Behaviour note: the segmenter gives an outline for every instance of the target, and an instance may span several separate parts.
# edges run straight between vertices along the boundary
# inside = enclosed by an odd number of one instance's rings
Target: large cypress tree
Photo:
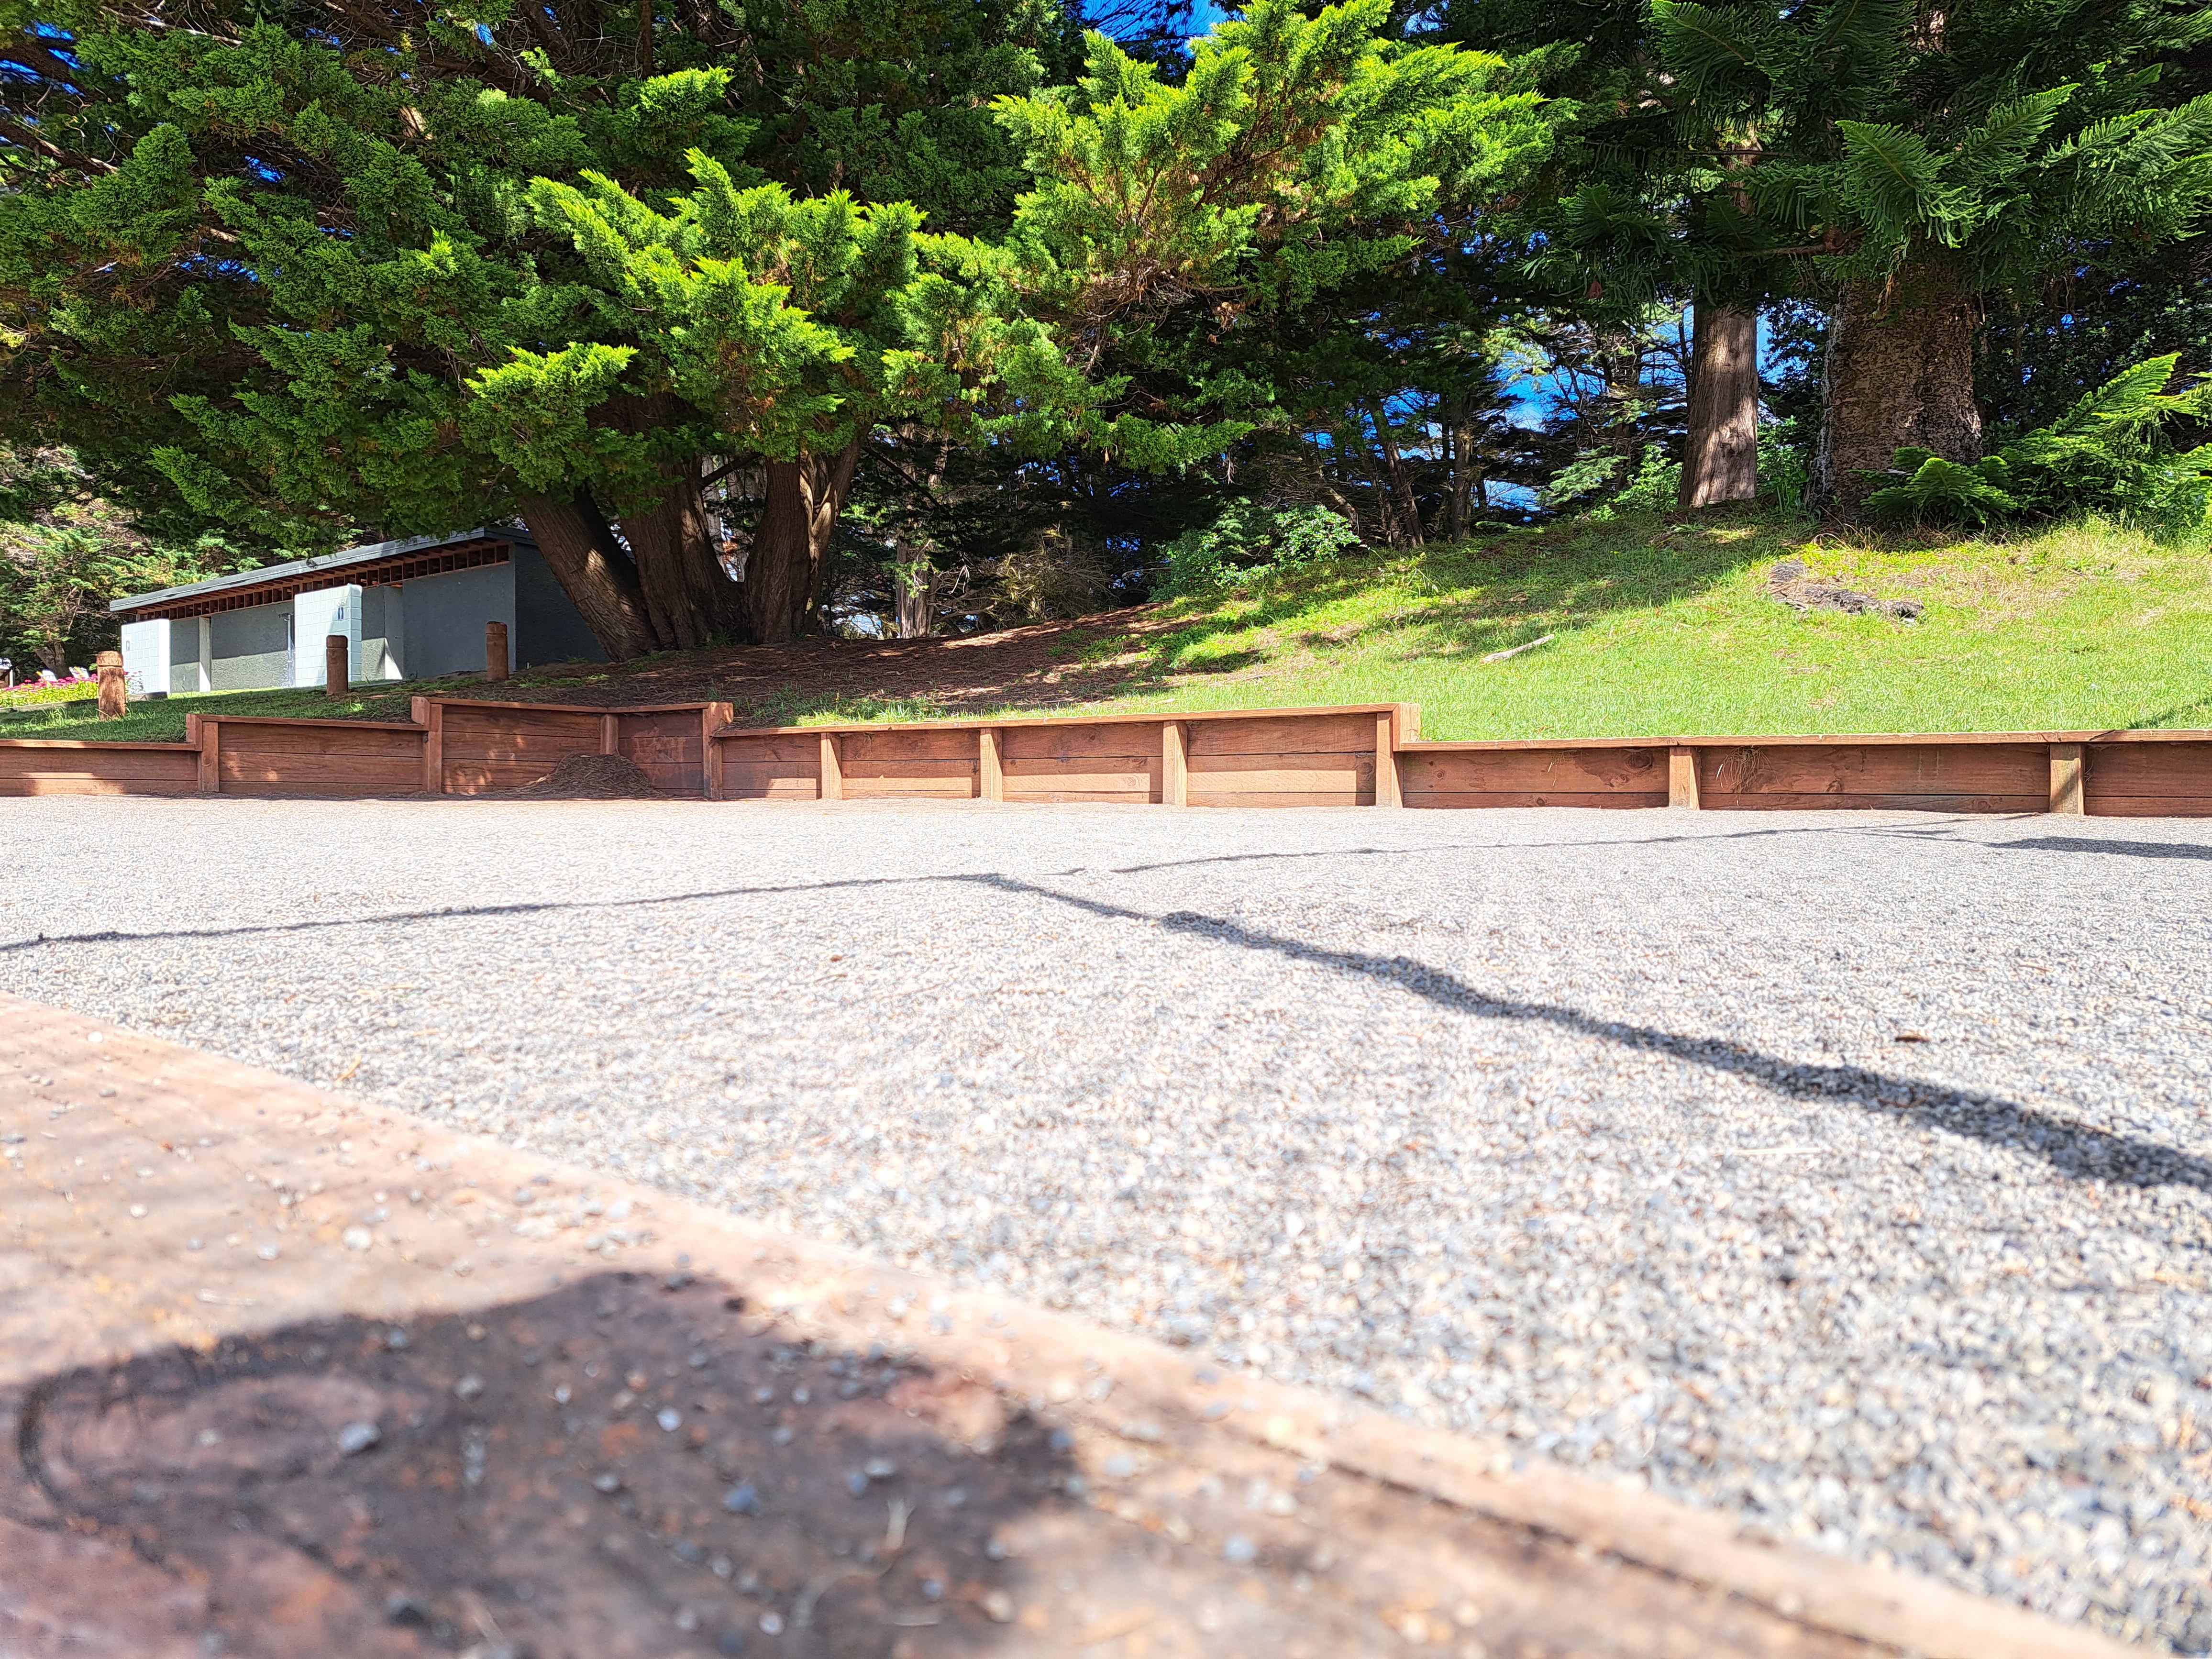
[[[0,389],[8,436],[72,442],[91,464],[130,475],[152,455],[175,489],[213,515],[264,527],[434,531],[519,510],[605,645],[616,655],[699,643],[715,631],[783,638],[726,579],[701,485],[726,457],[715,426],[648,360],[636,374],[610,374],[605,356],[574,363],[601,391],[562,467],[518,471],[471,404],[473,376],[606,336],[611,301],[590,258],[532,205],[532,180],[602,177],[653,204],[691,190],[695,154],[744,183],[915,204],[946,228],[1002,229],[1027,177],[988,104],[1073,68],[1076,34],[1050,0],[830,0],[731,5],[567,0],[461,21],[412,0],[214,0],[185,18],[162,7],[63,0],[13,31],[0,83],[0,320],[10,343]],[[849,460],[823,448],[775,459],[749,572],[802,583]]]
[[[859,445],[886,419],[1018,446],[1083,442],[1146,465],[1182,463],[1240,431],[1232,416],[1117,407],[1125,382],[1095,371],[1110,340],[1177,307],[1259,313],[1397,247],[1392,230],[1541,141],[1523,99],[1493,96],[1496,59],[1387,42],[1384,0],[1357,0],[1308,19],[1285,5],[1258,6],[1201,50],[1182,87],[1095,36],[1087,80],[1060,95],[1031,99],[1058,18],[1011,0],[920,0],[884,9],[856,2],[701,15],[614,8],[454,26],[436,14],[311,6],[190,32],[105,9],[66,21],[72,58],[40,72],[63,118],[20,116],[60,154],[8,153],[16,192],[0,204],[0,301],[19,336],[17,419],[116,447],[126,431],[195,502],[240,520],[319,515],[399,530],[465,524],[513,504],[611,653],[698,644],[715,632],[785,640],[806,617]],[[766,504],[749,534],[721,537],[705,488],[737,465],[765,473]]]

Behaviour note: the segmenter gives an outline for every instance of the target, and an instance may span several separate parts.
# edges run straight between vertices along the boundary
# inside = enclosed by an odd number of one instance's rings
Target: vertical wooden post
[[[613,714],[604,714],[601,718],[600,748],[599,752],[604,755],[617,755],[620,750],[619,718]]]
[[[2086,814],[2083,788],[2083,744],[2054,743],[2049,745],[2049,811],[2054,814],[2079,816]]]
[[[123,718],[127,712],[128,690],[122,654],[113,651],[103,651],[94,659],[98,685],[98,718],[102,720]]]
[[[1668,807],[1698,811],[1700,805],[1695,750],[1688,745],[1670,746],[1668,763]]]
[[[1397,767],[1395,733],[1395,712],[1386,712],[1376,716],[1375,785],[1375,805],[1378,807],[1399,808],[1403,806],[1403,799]]]
[[[734,706],[726,702],[708,702],[702,709],[702,793],[705,799],[718,800],[724,799],[724,753],[714,734],[734,720]]]
[[[1000,730],[984,726],[979,730],[979,789],[981,799],[1001,802],[1004,799],[1004,779]]]
[[[486,678],[488,683],[502,683],[509,678],[508,624],[496,620],[487,623],[487,659]]]
[[[825,732],[820,738],[819,799],[825,801],[838,801],[845,799],[842,767],[840,740],[836,734]]]
[[[427,696],[410,699],[410,718],[425,727],[420,787],[424,793],[443,793],[442,736],[443,704]]]
[[[1188,781],[1187,727],[1183,722],[1170,720],[1162,723],[1162,804],[1172,806],[1187,806],[1188,803]]]
[[[325,691],[328,697],[334,699],[345,697],[349,692],[349,641],[346,635],[328,635],[325,640]]]
[[[198,732],[199,751],[197,793],[203,795],[216,795],[221,793],[220,751],[220,722],[211,718],[194,717],[199,720]]]

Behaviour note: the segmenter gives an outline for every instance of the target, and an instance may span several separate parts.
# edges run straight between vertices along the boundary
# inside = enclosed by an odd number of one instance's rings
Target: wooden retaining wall
[[[714,799],[801,800],[921,799],[1210,805],[1702,807],[1710,810],[1873,809],[2135,816],[2212,816],[2212,732],[2131,732],[1479,741],[1423,741],[1414,705],[1383,704],[1152,716],[1108,715],[774,728],[738,728],[726,702],[622,709],[417,697],[404,723],[191,715],[185,744],[0,739],[0,794],[114,793],[366,797],[416,793],[475,794],[514,789],[542,778],[572,754],[619,754],[636,762],[664,792]]]

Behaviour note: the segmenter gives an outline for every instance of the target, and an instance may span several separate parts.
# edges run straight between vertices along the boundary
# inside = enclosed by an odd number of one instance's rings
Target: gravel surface
[[[2185,1653],[2212,1650],[2212,823],[1836,813],[1222,811],[963,805],[46,799],[1,805],[0,956],[11,988],[953,1274],[1437,1421],[1506,1433],[1530,1454],[1613,1471],[1814,1547],[1903,1565]]]

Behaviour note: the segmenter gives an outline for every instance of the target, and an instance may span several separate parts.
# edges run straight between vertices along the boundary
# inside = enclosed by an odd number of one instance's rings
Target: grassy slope
[[[702,689],[676,697],[619,670],[590,676],[617,702],[731,695],[753,723],[1049,711],[1188,710],[1397,701],[1421,703],[1425,735],[1441,738],[2212,727],[2212,563],[2203,545],[2166,546],[2100,525],[2070,527],[2009,543],[1933,538],[1807,541],[1808,527],[1747,516],[1677,524],[1653,516],[1565,525],[1402,556],[1352,559],[1139,612],[1133,631],[1071,624],[1048,653],[1057,664],[981,677],[1002,690],[934,696],[781,676],[783,658],[773,658],[769,693],[716,687],[714,653],[698,653]],[[240,693],[140,703],[125,721],[101,724],[75,709],[0,716],[0,736],[179,739],[185,712],[405,719],[410,691],[482,692],[472,675],[332,702],[312,690]],[[1920,623],[1790,610],[1764,591],[1771,567],[1787,556],[1805,559],[1814,575],[1887,599],[1915,598],[1927,607]],[[586,683],[524,673],[508,694],[560,700]],[[1557,641],[1502,664],[1482,664],[1483,654],[1552,633]],[[981,670],[998,647],[980,639],[957,646]],[[684,672],[686,658],[659,658],[654,670]]]
[[[1571,525],[1401,557],[1297,573],[1202,607],[1185,603],[1188,623],[1129,654],[1139,679],[1109,704],[1193,708],[1404,700],[1422,705],[1424,735],[1438,738],[2075,729],[2212,726],[2212,570],[2203,546],[2166,547],[2102,525],[2072,527],[2014,542],[1807,543],[1805,527],[1753,520],[1672,526],[1650,518]],[[1917,599],[1927,607],[1920,622],[1790,610],[1765,592],[1768,571],[1785,557],[1804,558],[1813,575],[1886,599]],[[1558,640],[1502,664],[1482,664],[1483,654],[1553,633]]]

